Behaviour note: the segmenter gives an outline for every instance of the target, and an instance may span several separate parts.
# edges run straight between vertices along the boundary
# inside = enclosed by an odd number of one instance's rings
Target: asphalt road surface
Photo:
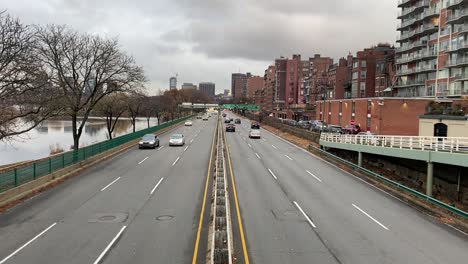
[[[195,241],[210,152],[216,121],[215,115],[209,121],[195,120],[192,127],[182,126],[160,137],[161,147],[155,150],[141,150],[137,147],[82,173],[59,186],[43,193],[0,215],[0,263],[35,263],[39,264],[62,263],[191,263]],[[169,134],[182,131],[186,138],[186,144],[182,147],[168,147]]]
[[[231,155],[250,258],[252,263],[358,263],[441,263],[464,263],[468,261],[468,236],[412,208],[403,202],[349,174],[280,139],[261,128],[262,139],[249,139],[250,122],[242,118],[242,125],[236,125],[236,133],[226,133]]]

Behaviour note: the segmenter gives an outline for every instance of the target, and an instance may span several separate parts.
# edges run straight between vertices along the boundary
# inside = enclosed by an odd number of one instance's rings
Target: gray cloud
[[[218,92],[230,87],[230,73],[239,70],[262,74],[265,68],[277,57],[300,53],[305,57],[318,53],[337,58],[381,42],[394,42],[397,33],[396,28],[397,0],[256,0],[109,0],[26,0],[20,1],[0,0],[0,6],[27,23],[42,24],[67,24],[80,31],[112,37],[118,37],[123,49],[134,56],[138,63],[143,66],[150,80],[149,85],[154,93],[159,89],[167,89],[169,77],[178,72],[180,76],[179,82],[189,82],[212,81],[216,83]]]

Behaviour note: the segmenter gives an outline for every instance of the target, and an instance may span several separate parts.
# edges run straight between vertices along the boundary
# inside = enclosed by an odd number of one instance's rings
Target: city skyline
[[[216,83],[216,93],[221,93],[230,87],[231,72],[251,72],[255,75],[262,75],[265,68],[277,57],[292,54],[301,54],[305,57],[318,53],[336,59],[380,42],[396,43],[397,0],[365,0],[354,3],[330,1],[326,3],[316,1],[294,0],[292,4],[285,5],[281,0],[256,1],[247,5],[247,1],[200,1],[196,7],[180,0],[139,1],[137,5],[128,0],[110,1],[35,1],[12,1],[0,0],[4,9],[10,14],[29,24],[66,24],[80,31],[111,37],[118,37],[124,50],[135,57],[136,61],[144,67],[149,79],[150,94],[155,94],[160,90],[169,89],[168,80],[176,71],[181,75],[177,78],[179,83],[189,82],[198,83],[208,79]],[[247,17],[256,17],[258,22],[252,25]],[[271,12],[279,16],[270,16]],[[86,16],[76,15],[85,13]]]

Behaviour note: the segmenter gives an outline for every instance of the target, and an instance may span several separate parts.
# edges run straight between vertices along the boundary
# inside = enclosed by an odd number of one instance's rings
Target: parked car
[[[343,130],[341,126],[335,125],[328,125],[325,132],[330,133],[334,133],[343,134]]]
[[[241,124],[241,119],[237,118],[236,120],[235,118],[235,124]]]
[[[169,142],[169,146],[183,146],[185,143],[185,139],[183,134],[172,134],[170,137]]]
[[[185,126],[192,126],[193,124],[194,123],[190,120],[188,120],[185,122]]]
[[[326,130],[328,125],[324,122],[322,121],[318,121],[320,122],[316,122],[312,124],[311,129],[313,131],[318,132],[322,132]]]
[[[227,124],[226,127],[226,132],[235,132],[235,125],[233,124]]]
[[[359,125],[348,125],[343,128],[343,133],[346,134],[357,134],[361,132],[361,127],[360,129]]]
[[[146,148],[153,148],[159,147],[160,143],[159,139],[156,135],[152,134],[145,134],[139,142],[139,149]]]
[[[249,138],[261,138],[261,134],[259,129],[251,129],[249,133]]]
[[[304,129],[310,129],[311,125],[312,124],[308,121],[302,120],[298,122],[297,125],[298,126]]]
[[[251,123],[251,129],[260,129],[260,124],[258,122],[254,121]]]

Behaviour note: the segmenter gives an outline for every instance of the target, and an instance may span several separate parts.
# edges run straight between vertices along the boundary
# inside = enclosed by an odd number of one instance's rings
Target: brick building
[[[328,93],[327,98],[332,99],[345,99],[345,88],[349,81],[349,75],[348,59],[340,58],[338,62],[330,66],[328,72]],[[351,59],[352,61],[352,57],[350,54]]]
[[[249,73],[245,73],[247,74],[241,73],[232,73],[231,84],[231,94],[235,102],[245,99],[247,96],[247,79],[252,75]]]
[[[434,99],[424,98],[415,98],[375,97],[373,98],[363,98],[336,100],[321,101],[317,102],[317,110],[316,119],[323,120],[329,124],[344,126],[348,125],[353,120],[359,125],[363,131],[369,131],[381,135],[418,135],[419,123],[419,116],[425,114],[428,108],[429,103]]]
[[[261,105],[263,111],[270,113],[273,112],[274,108],[275,93],[276,79],[276,69],[274,65],[270,65],[265,71],[263,88],[260,95],[261,97],[260,105]]]
[[[249,76],[247,79],[247,96],[250,100],[254,101],[255,95],[257,91],[261,91],[263,88],[264,82],[264,78],[260,76]]]
[[[333,65],[333,59],[328,57],[323,57],[319,54],[315,54],[313,58],[309,58],[310,68],[310,74],[308,89],[309,89],[306,93],[306,103],[314,105],[316,101],[321,100],[325,95],[327,90],[328,84],[328,70],[331,65]]]

